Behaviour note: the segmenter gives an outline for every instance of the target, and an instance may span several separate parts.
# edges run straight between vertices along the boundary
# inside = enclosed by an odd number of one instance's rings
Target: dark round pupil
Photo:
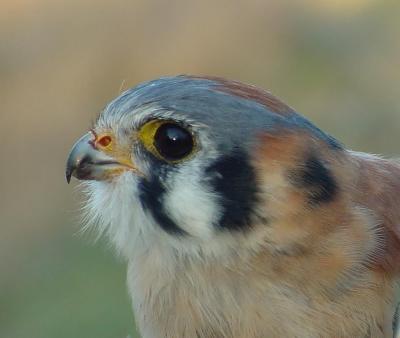
[[[188,131],[177,125],[172,123],[166,123],[161,125],[156,132],[154,139],[154,144],[161,156],[168,160],[178,160],[183,158],[188,155],[192,151],[193,147],[193,142],[192,135]]]

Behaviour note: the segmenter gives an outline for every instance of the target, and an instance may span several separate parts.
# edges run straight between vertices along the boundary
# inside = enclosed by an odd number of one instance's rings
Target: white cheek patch
[[[129,254],[134,247],[136,250],[141,248],[145,249],[148,244],[150,233],[154,232],[155,228],[148,216],[144,212],[138,199],[137,184],[137,178],[129,172],[122,175],[112,182],[99,182],[95,181],[85,182],[85,191],[87,195],[87,202],[84,208],[85,216],[84,221],[85,225],[84,230],[93,227],[97,230],[99,236],[105,233],[118,251],[125,256]]]
[[[220,218],[221,212],[218,202],[217,196],[211,192],[205,183],[200,183],[196,180],[198,176],[191,174],[177,173],[173,182],[169,188],[167,193],[164,198],[163,203],[165,210],[171,218],[176,224],[190,235],[203,239],[207,239],[211,238],[215,230],[215,226]]]
[[[151,252],[156,253],[167,269],[175,266],[177,255],[188,255],[201,259],[205,257],[231,257],[232,252],[237,250],[238,235],[232,236],[231,233],[221,232],[216,233],[215,226],[221,217],[222,211],[218,197],[210,190],[206,183],[199,183],[199,178],[203,176],[201,172],[190,173],[177,173],[163,198],[163,206],[164,210],[172,220],[189,235],[178,237],[165,232],[160,225],[155,223],[152,215],[143,210],[139,197],[138,185],[138,178],[128,172],[112,182],[105,182],[89,181],[82,184],[87,195],[87,200],[84,207],[84,229],[95,229],[98,235],[106,235],[119,254],[130,260],[134,259],[143,260]]]

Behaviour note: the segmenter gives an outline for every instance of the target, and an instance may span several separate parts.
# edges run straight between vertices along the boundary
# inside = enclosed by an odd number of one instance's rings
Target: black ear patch
[[[333,201],[337,193],[338,189],[337,184],[331,172],[316,155],[310,155],[307,159],[302,167],[295,172],[289,175],[291,180],[297,188],[301,188],[307,191],[308,199],[310,206],[316,206]]]
[[[229,155],[221,157],[206,170],[207,177],[211,177],[210,184],[214,191],[218,194],[220,198],[219,202],[222,207],[223,212],[218,225],[221,228],[232,230],[245,230],[251,226],[251,216],[254,214],[256,205],[258,200],[257,195],[257,184],[254,170],[250,163],[249,159],[245,153],[238,150],[236,150]]]
[[[159,226],[167,232],[171,234],[178,235],[184,235],[186,232],[182,229],[165,213],[162,202],[162,199],[166,192],[165,188],[160,181],[160,179],[153,175],[150,179],[142,179],[139,183],[139,188],[140,194],[139,196],[143,209],[149,211],[152,216]]]

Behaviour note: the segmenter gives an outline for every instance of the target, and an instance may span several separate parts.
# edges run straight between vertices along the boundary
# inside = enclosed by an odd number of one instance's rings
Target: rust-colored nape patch
[[[298,165],[299,162],[303,160],[302,154],[305,153],[309,146],[309,137],[306,133],[287,129],[283,129],[277,130],[271,133],[263,133],[258,135],[259,144],[258,152],[256,158],[257,158],[268,166],[278,163],[286,168],[291,168]]]
[[[264,106],[271,111],[281,115],[288,115],[294,112],[294,110],[267,91],[256,87],[252,85],[244,84],[240,82],[236,81],[228,80],[223,78],[210,76],[194,76],[191,78],[196,78],[210,80],[216,83],[215,89],[225,93],[237,96],[246,99],[255,101],[260,104]]]

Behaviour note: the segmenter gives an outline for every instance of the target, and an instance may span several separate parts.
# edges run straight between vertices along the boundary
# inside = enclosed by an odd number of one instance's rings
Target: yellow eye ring
[[[139,131],[139,138],[147,150],[157,157],[172,163],[177,163],[188,158],[193,152],[196,146],[194,138],[190,131],[174,121],[166,120],[153,120],[148,122],[141,127]]]

